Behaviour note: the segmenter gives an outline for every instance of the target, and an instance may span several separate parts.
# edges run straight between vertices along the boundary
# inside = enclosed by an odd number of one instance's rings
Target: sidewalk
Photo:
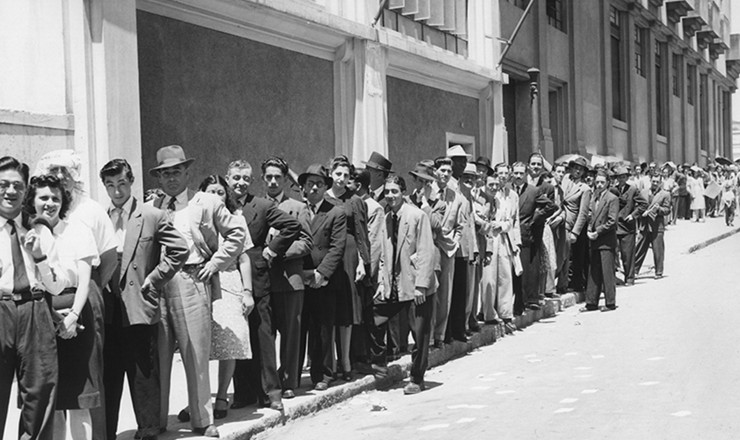
[[[408,354],[390,365],[388,378],[378,382],[371,376],[365,376],[348,383],[336,380],[327,391],[317,393],[303,388],[296,391],[296,399],[284,400],[285,410],[284,415],[268,409],[257,409],[253,406],[238,410],[229,410],[228,417],[216,422],[223,439],[247,439],[264,430],[323,409],[368,390],[387,387],[407,376],[411,362]],[[666,247],[667,257],[679,257],[683,254],[692,253],[740,231],[740,227],[731,228],[726,226],[723,218],[710,218],[704,223],[693,223],[689,221],[680,221],[678,225],[668,227],[666,233]],[[172,375],[172,394],[170,400],[170,418],[167,432],[159,436],[160,440],[185,438],[192,439],[203,438],[192,435],[189,424],[178,422],[175,415],[187,404],[186,385],[181,361],[177,356]],[[435,349],[430,352],[429,368],[438,366],[472,351],[480,346],[489,345],[505,335],[503,326],[485,325],[480,333],[474,334],[468,343],[456,342],[441,349]],[[535,312],[529,311],[516,319],[517,328],[523,329],[544,318],[551,317],[566,308],[572,307],[583,300],[577,294],[569,293],[556,300],[549,300],[543,309]],[[133,440],[136,424],[128,395],[126,391],[122,402],[118,440]],[[3,438],[12,439],[17,437],[16,431],[19,411],[11,405]],[[211,388],[215,389],[217,382],[217,362],[210,362]],[[648,273],[652,265],[652,256],[647,256],[642,274]],[[670,265],[666,265],[666,274],[670,277]],[[11,397],[16,395],[15,384]],[[309,383],[308,379],[304,377],[303,384]]]

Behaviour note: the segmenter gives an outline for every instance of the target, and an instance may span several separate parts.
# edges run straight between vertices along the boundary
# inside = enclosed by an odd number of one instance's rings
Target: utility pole
[[[531,130],[532,152],[536,152],[540,151],[541,128],[540,111],[539,88],[539,82],[540,70],[536,68],[532,67],[527,72],[530,78],[530,94],[531,116],[532,125]]]

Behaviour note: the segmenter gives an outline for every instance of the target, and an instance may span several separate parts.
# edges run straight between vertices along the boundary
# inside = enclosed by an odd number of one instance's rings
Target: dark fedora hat
[[[371,168],[385,172],[391,173],[392,166],[392,162],[385,157],[381,154],[376,152],[373,152],[370,157],[365,163],[366,168]]]
[[[331,186],[333,182],[326,167],[320,164],[311,164],[306,170],[306,171],[298,176],[298,183],[302,187],[309,176],[317,176],[323,178],[327,186]]]
[[[180,165],[190,166],[194,161],[196,159],[190,158],[186,158],[184,151],[180,145],[171,145],[170,146],[166,146],[159,149],[156,154],[157,166],[149,170],[150,175],[155,176],[157,175],[158,171]]]
[[[590,168],[588,160],[584,157],[582,156],[577,156],[575,157],[569,161],[568,165],[569,167],[573,167],[575,165],[580,166],[587,170],[591,169]]]
[[[477,166],[481,166],[486,168],[486,170],[487,176],[491,176],[494,172],[493,168],[491,166],[491,160],[487,157],[483,156],[479,156],[474,163]]]
[[[409,172],[410,175],[417,177],[424,180],[431,181],[435,181],[436,179],[434,172],[434,166],[432,161],[422,161],[417,163],[412,171]]]

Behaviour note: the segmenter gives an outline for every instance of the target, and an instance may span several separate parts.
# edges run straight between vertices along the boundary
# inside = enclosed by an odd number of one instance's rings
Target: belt
[[[0,301],[17,301],[15,302],[24,301],[35,300],[44,298],[46,292],[38,289],[34,289],[29,291],[17,293],[0,293]]]
[[[206,263],[202,262],[203,263],[191,264],[187,264],[183,265],[181,270],[186,273],[192,274],[198,271],[204,267]]]

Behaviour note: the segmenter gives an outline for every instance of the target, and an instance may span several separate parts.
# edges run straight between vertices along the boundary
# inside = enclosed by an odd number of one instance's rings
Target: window
[[[429,9],[425,14],[432,14],[423,18],[418,14],[404,13],[404,2],[387,2],[380,23],[385,27],[457,54],[464,56],[468,56],[467,25],[467,0],[452,2],[454,14],[449,11],[438,8]],[[433,24],[429,24],[433,19],[444,21]],[[449,20],[450,15],[454,18]]]
[[[699,95],[700,127],[699,125],[700,135],[700,148],[703,150],[707,150],[709,142],[708,123],[709,92],[708,87],[708,76],[705,74],[700,74]]]
[[[645,77],[645,39],[645,30],[637,26],[635,28],[635,67],[636,71],[640,76]]]
[[[687,69],[687,103],[690,105],[694,105],[695,90],[696,72],[696,68],[692,65],[688,65],[686,71]]]
[[[665,135],[666,132],[665,113],[666,108],[665,103],[666,96],[664,92],[665,84],[664,76],[663,45],[662,43],[655,41],[655,82],[656,104],[656,130],[658,135]]]
[[[677,97],[681,97],[681,80],[682,76],[680,75],[681,69],[681,59],[680,55],[673,53],[672,56],[672,83],[673,95]]]
[[[564,21],[564,14],[563,0],[546,0],[546,14],[548,18],[548,23],[552,26],[561,31],[565,32]]]
[[[510,3],[522,9],[525,9],[529,2],[529,0],[506,0]]]
[[[611,6],[610,12],[611,46],[611,63],[612,85],[612,112],[615,119],[625,121],[626,117],[624,109],[625,103],[624,92],[623,57],[622,22],[621,17],[621,12],[615,8]]]

